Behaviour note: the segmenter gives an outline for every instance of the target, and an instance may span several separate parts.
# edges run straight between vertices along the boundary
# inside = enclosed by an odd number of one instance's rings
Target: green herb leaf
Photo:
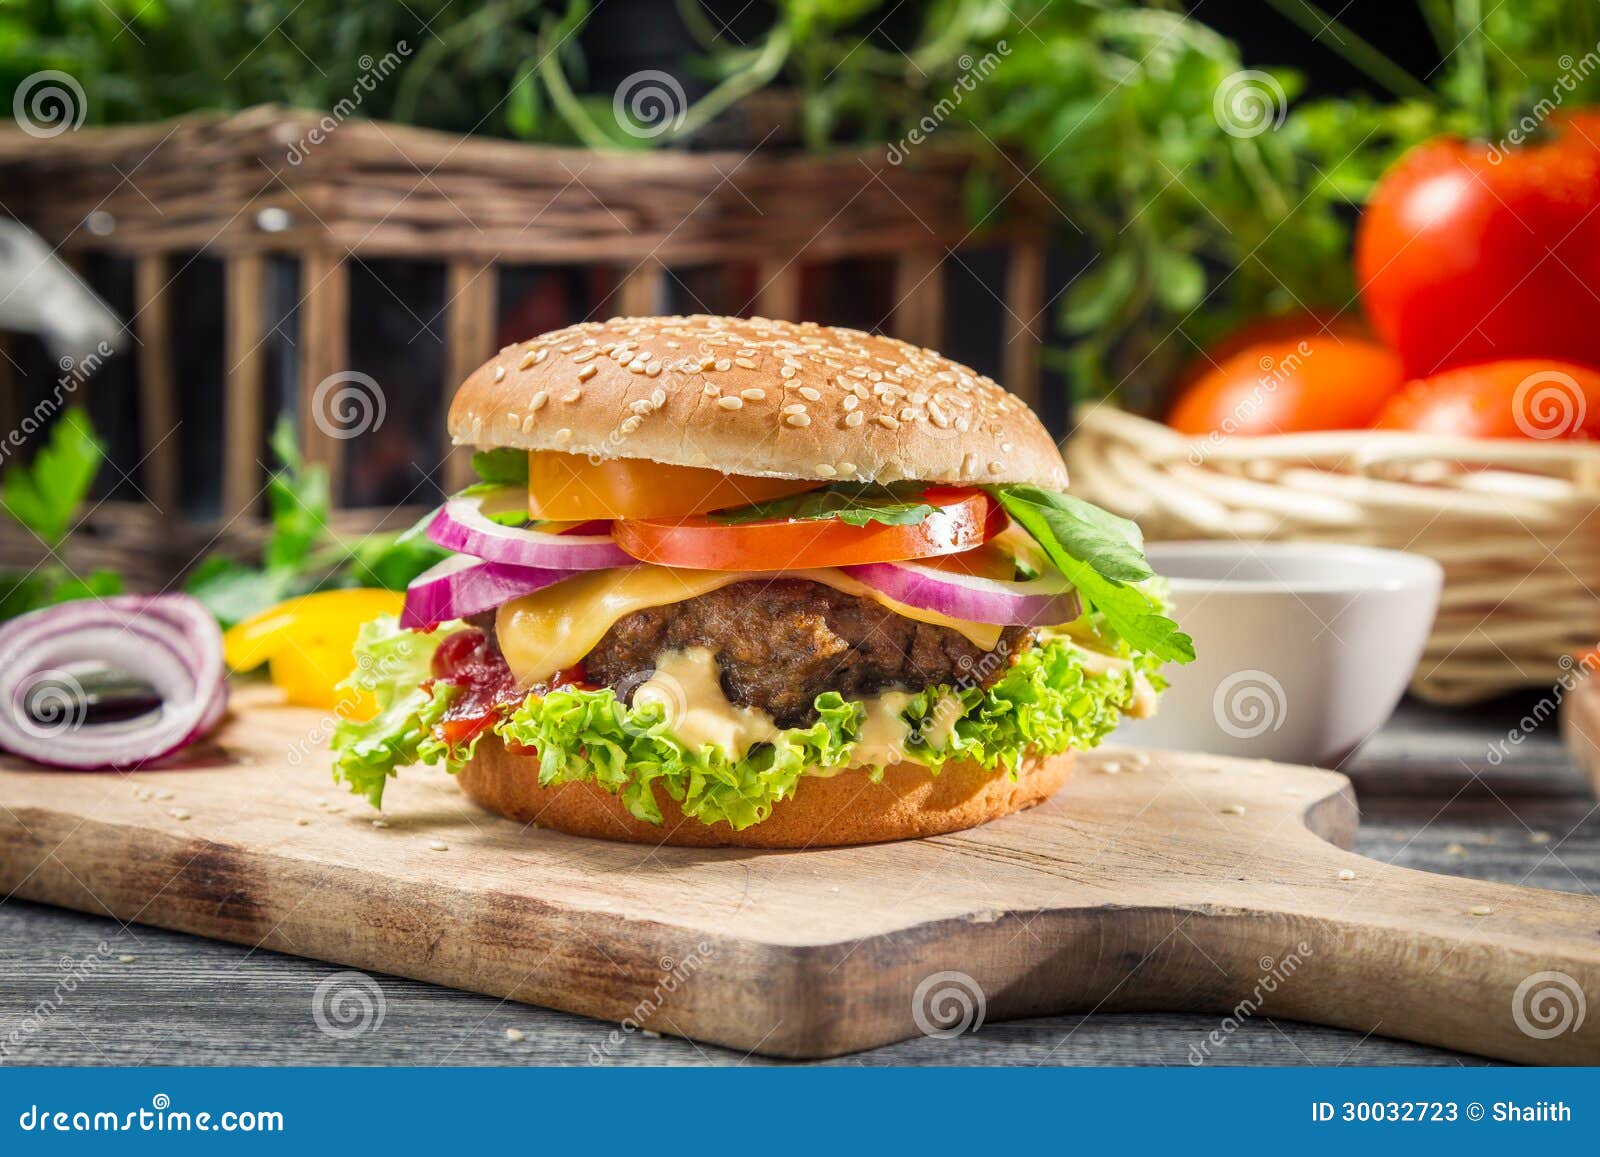
[[[506,448],[475,452],[472,456],[471,465],[484,484],[496,486],[518,486],[526,488],[529,481],[528,451]]]
[[[33,532],[53,549],[64,540],[82,501],[87,495],[103,459],[103,450],[86,415],[78,407],[65,410],[51,428],[49,438],[29,465],[13,464],[0,483],[0,503],[15,520]]]
[[[761,521],[784,519],[799,521],[834,519],[859,528],[873,522],[893,526],[918,525],[936,508],[921,500],[926,483],[908,482],[885,485],[847,483],[832,485],[795,495],[713,513],[708,516],[712,521],[727,525],[738,525]]]
[[[272,521],[272,531],[263,550],[263,560],[268,570],[297,568],[326,531],[330,499],[327,471],[319,466],[307,466],[299,451],[292,421],[285,415],[278,420],[270,443],[282,466],[269,479],[267,492]]]
[[[1074,585],[1089,608],[1100,613],[1112,629],[1130,645],[1169,661],[1190,662],[1195,656],[1192,640],[1161,612],[1165,609],[1158,599],[1135,584],[1153,576],[1144,559],[1140,532],[1132,523],[1074,497],[1029,486],[999,486],[990,490],[1012,518],[1037,541],[1052,563]]]

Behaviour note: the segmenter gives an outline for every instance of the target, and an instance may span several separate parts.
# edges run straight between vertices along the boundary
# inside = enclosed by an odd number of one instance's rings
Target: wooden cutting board
[[[0,764],[0,893],[554,1007],[772,1055],[818,1058],[866,1048],[983,1017],[990,1021],[1070,1010],[1204,1010],[1223,1017],[1285,1016],[1526,1062],[1600,1063],[1600,900],[1433,875],[1383,865],[1348,852],[1358,817],[1349,782],[1333,772],[1205,756],[1107,751],[1082,758],[1069,787],[1047,805],[966,833],[887,845],[799,852],[653,849],[525,829],[475,808],[442,772],[405,773],[392,784],[382,829],[366,806],[329,783],[322,715],[265,704],[257,693],[181,768],[129,774],[48,772]],[[1561,1026],[1555,989],[1596,1007]]]

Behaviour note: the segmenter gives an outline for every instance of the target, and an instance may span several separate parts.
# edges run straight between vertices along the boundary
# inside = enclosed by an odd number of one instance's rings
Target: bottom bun
[[[970,763],[948,762],[936,776],[914,761],[889,766],[876,784],[867,769],[851,768],[832,776],[802,776],[794,795],[776,804],[766,820],[739,831],[723,821],[708,825],[685,815],[664,790],[655,793],[664,821],[660,826],[635,819],[619,797],[594,784],[573,782],[543,788],[538,782],[538,759],[510,753],[498,737],[486,734],[458,776],[462,789],[478,803],[509,818],[574,835],[659,845],[787,848],[834,846],[881,842],[963,830],[1037,804],[1059,791],[1070,771],[1071,754],[1025,760],[1016,780],[1003,768],[987,770]]]

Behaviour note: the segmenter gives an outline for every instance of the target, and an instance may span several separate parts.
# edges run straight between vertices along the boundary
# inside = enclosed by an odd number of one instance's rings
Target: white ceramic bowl
[[[1206,541],[1149,544],[1147,554],[1152,568],[1169,579],[1176,620],[1194,639],[1198,659],[1186,666],[1168,665],[1163,672],[1171,683],[1154,718],[1126,723],[1117,733],[1117,742],[1324,765],[1335,764],[1387,720],[1412,675],[1430,631],[1440,598],[1443,571],[1435,561],[1419,555],[1360,546]]]

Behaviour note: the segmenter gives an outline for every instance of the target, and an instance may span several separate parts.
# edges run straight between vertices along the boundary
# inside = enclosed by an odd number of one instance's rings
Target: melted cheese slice
[[[699,571],[642,564],[632,567],[596,571],[579,575],[502,605],[495,618],[499,645],[514,676],[523,685],[534,684],[580,662],[619,619],[636,611],[685,601],[740,581],[785,578],[803,579],[823,583],[852,596],[868,598],[904,617],[955,630],[985,652],[997,647],[1003,627],[953,618],[898,603],[834,568],[776,572]]]

